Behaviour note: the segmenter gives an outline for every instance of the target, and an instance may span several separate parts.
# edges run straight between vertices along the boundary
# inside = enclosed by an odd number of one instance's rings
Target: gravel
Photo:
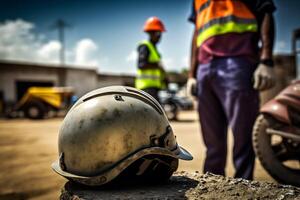
[[[88,187],[76,184],[72,182],[67,182],[62,190],[60,198],[62,200],[85,200],[120,199],[128,199],[132,200],[149,199],[161,199],[165,200],[182,199],[255,199],[259,200],[268,199],[286,200],[291,199],[300,199],[300,188],[292,186],[256,181],[250,181],[238,178],[238,179],[216,175],[210,173],[202,174],[198,172],[193,173],[181,172],[176,172],[168,182],[154,185],[127,183],[115,184],[107,186],[97,187]]]

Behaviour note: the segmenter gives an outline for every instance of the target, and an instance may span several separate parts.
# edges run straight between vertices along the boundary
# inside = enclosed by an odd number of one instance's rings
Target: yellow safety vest
[[[163,71],[161,69],[157,68],[158,69],[138,69],[137,74],[135,81],[135,87],[138,89],[154,88],[163,89],[166,87],[164,81],[165,75]],[[160,62],[161,58],[154,45],[149,41],[144,40],[139,44],[142,45],[146,45],[149,51],[148,62],[152,64],[157,64]]]

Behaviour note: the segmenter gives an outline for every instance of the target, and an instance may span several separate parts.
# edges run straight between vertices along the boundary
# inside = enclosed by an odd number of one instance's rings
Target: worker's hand
[[[270,67],[262,63],[260,63],[254,73],[254,86],[253,84],[254,89],[260,90],[261,91],[266,90],[272,88],[275,84],[275,76],[273,67]]]
[[[197,82],[195,78],[189,78],[187,82],[187,86],[186,90],[187,92],[187,96],[190,97],[197,96],[197,92],[196,85],[197,87]]]

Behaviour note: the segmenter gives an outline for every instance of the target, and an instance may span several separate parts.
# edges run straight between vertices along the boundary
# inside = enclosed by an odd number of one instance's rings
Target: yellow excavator
[[[74,92],[73,88],[69,87],[30,87],[27,91],[18,102],[14,105],[12,109],[9,113],[10,117],[17,116],[17,113],[23,112],[24,116],[31,119],[42,119],[46,117],[49,113],[51,111],[57,112],[62,111],[68,110],[72,104],[72,99]]]

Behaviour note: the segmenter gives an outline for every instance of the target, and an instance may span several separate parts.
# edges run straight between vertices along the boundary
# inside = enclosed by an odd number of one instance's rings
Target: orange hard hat
[[[161,20],[157,17],[151,17],[149,18],[148,18],[144,25],[144,32],[155,31],[159,31],[164,32],[166,31],[164,25]]]

